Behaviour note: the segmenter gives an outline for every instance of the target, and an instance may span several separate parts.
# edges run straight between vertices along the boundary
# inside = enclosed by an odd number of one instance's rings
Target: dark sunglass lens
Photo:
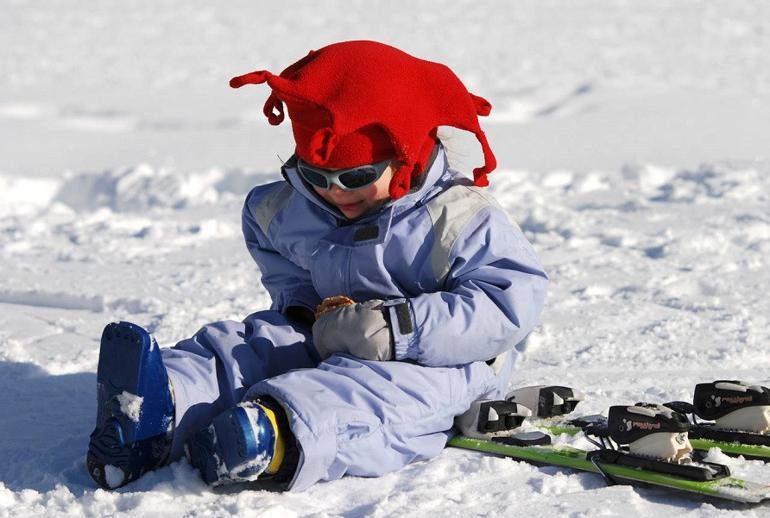
[[[374,182],[377,178],[377,172],[372,167],[367,167],[365,168],[361,168],[351,172],[343,173],[339,178],[340,182],[348,188],[353,189],[363,187]]]
[[[328,188],[328,184],[327,180],[325,176],[306,167],[300,167],[299,169],[305,179],[310,183],[318,187],[323,188]]]

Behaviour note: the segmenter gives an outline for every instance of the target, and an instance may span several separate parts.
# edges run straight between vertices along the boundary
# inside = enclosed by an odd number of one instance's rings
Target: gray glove
[[[321,315],[315,322],[312,328],[313,339],[314,345],[322,360],[338,352],[350,354],[362,359],[385,361],[394,359],[394,353],[391,336],[390,326],[384,315],[383,301],[374,299],[333,309]]]

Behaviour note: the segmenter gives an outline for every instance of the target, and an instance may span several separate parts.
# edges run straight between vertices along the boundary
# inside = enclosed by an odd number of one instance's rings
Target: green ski
[[[613,481],[632,484],[647,484],[682,491],[694,493],[719,499],[748,503],[757,503],[770,499],[770,485],[756,483],[730,476],[708,480],[698,480],[641,468],[591,460],[591,452],[563,445],[529,446],[516,446],[493,441],[489,439],[476,439],[460,435],[454,437],[448,442],[449,446],[500,455],[538,465],[557,466],[582,471],[602,474]]]

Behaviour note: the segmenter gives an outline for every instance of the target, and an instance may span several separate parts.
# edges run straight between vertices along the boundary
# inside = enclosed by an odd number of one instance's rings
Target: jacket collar
[[[299,193],[312,203],[336,218],[342,226],[354,222],[364,222],[380,216],[384,211],[392,212],[391,217],[415,206],[421,205],[441,191],[444,184],[450,181],[452,176],[449,170],[446,152],[443,146],[439,141],[434,149],[432,159],[429,163],[428,170],[422,177],[422,185],[395,201],[387,201],[379,211],[351,220],[345,216],[335,207],[323,200],[301,176],[298,172],[296,166],[297,159],[295,154],[283,165],[281,172],[285,180]]]

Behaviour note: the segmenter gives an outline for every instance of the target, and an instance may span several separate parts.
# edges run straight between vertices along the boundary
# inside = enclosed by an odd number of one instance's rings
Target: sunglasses
[[[315,167],[308,164],[301,159],[297,159],[297,168],[302,177],[309,183],[314,186],[323,189],[330,189],[333,184],[345,191],[354,191],[369,186],[378,180],[390,164],[391,160],[382,161],[374,164],[364,165],[352,168],[335,170],[331,170]]]

